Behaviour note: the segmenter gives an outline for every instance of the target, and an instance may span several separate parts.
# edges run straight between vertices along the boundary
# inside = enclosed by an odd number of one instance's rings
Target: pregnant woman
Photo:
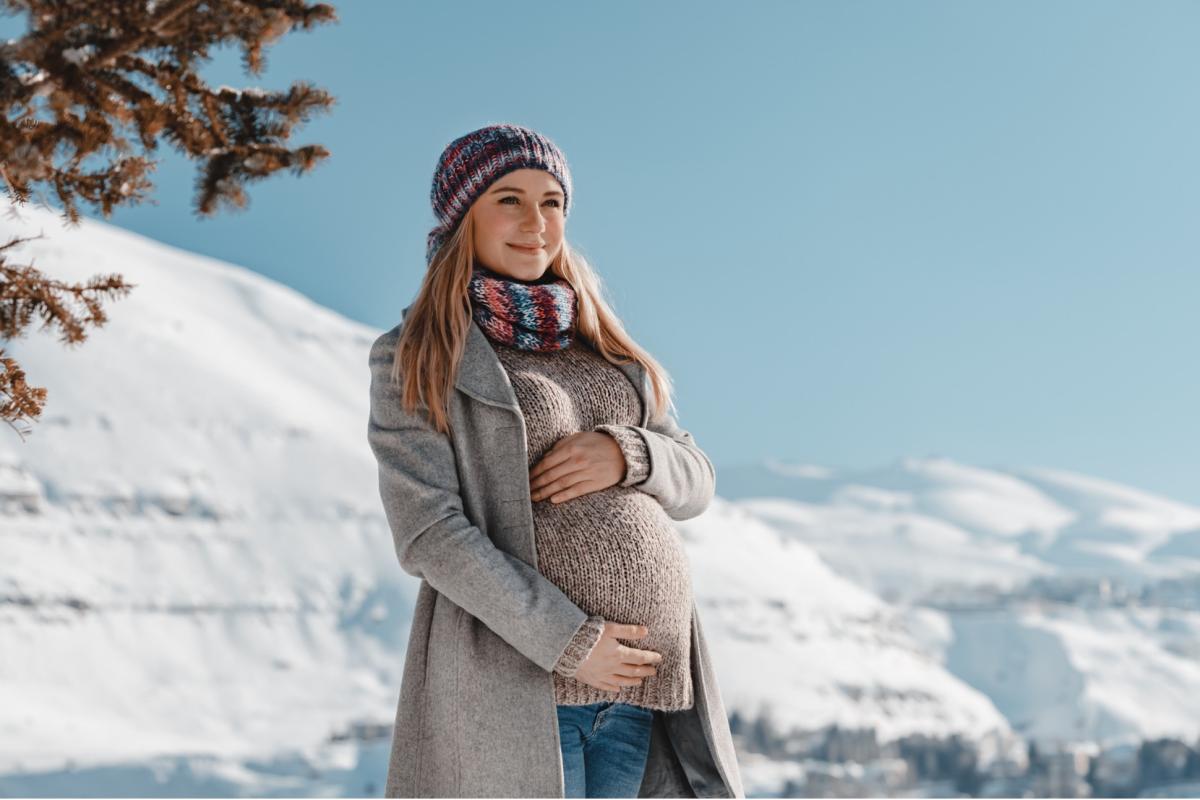
[[[369,442],[378,461],[381,496],[402,569],[421,580],[408,643],[385,792],[388,797],[744,797],[724,709],[694,601],[688,559],[672,521],[695,517],[709,505],[716,485],[713,464],[672,415],[666,372],[628,334],[602,297],[597,275],[564,238],[573,185],[565,157],[550,139],[525,127],[500,123],[476,130],[448,144],[437,163],[431,197],[438,224],[429,234],[424,282],[399,324],[372,346]]]

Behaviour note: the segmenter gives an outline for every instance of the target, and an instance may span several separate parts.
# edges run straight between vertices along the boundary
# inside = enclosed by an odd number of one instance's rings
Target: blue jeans
[[[602,701],[586,705],[557,705],[564,777],[564,796],[568,798],[600,797],[637,798],[647,760],[654,712],[647,708],[614,701]]]

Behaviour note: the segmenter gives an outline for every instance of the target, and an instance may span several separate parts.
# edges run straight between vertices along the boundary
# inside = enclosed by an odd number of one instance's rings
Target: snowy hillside
[[[1037,741],[1126,741],[1172,735],[1194,739],[1200,730],[1200,559],[1200,509],[1101,480],[1050,469],[987,469],[938,458],[908,458],[876,470],[845,471],[775,462],[721,471],[717,487],[722,496],[787,540],[808,547],[837,573],[896,605],[930,656],[938,658],[954,676],[989,696],[1018,734]],[[926,638],[918,632],[925,623],[938,635]]]
[[[138,287],[108,305],[110,321],[72,351],[37,330],[8,345],[34,384],[48,386],[47,410],[23,441],[9,428],[0,443],[0,774],[107,765],[110,775],[129,776],[156,756],[213,756],[212,777],[177,776],[171,784],[307,792],[316,785],[304,764],[283,767],[294,779],[272,775],[271,759],[295,752],[314,765],[335,761],[345,770],[359,757],[356,749],[327,743],[358,723],[387,723],[394,706],[416,584],[399,570],[378,501],[375,466],[365,440],[368,346],[378,332],[329,311],[251,271],[171,248],[94,220],[68,231],[51,212],[28,206],[20,210],[24,223],[0,216],[0,237],[45,233],[12,255],[60,279],[83,281],[95,273],[119,272]],[[379,761],[366,765],[350,792],[382,780]],[[24,784],[0,780],[1,794]]]
[[[30,383],[49,387],[47,410],[25,441],[6,427],[0,449],[0,794],[187,794],[324,795],[381,793],[416,581],[400,571],[378,497],[375,466],[366,438],[369,345],[379,331],[336,314],[250,270],[175,249],[95,220],[65,230],[53,212],[25,206],[18,221],[0,213],[0,239],[45,232],[10,255],[68,281],[116,271],[138,287],[106,305],[111,320],[72,351],[37,329],[5,347],[24,365]],[[938,459],[907,459],[888,469],[852,474],[771,464],[718,472],[718,498],[703,516],[679,524],[728,711],[750,719],[769,713],[777,728],[801,733],[832,725],[874,728],[883,739],[911,733],[986,735],[1114,735],[1186,729],[1200,714],[1196,611],[1174,607],[1115,608],[996,600],[1032,578],[1112,574],[1149,588],[1166,577],[1193,574],[1200,559],[1200,510],[1079,476],[1040,470],[998,472]]]
[[[768,712],[778,727],[803,733],[831,723],[850,728],[874,728],[885,741],[910,733],[962,733],[974,738],[995,731],[1007,732],[1008,726],[989,699],[946,672],[902,614],[866,590],[833,572],[808,546],[794,540],[782,540],[775,531],[743,509],[718,497],[703,516],[679,524],[686,543],[706,634],[718,643],[718,671],[728,712],[737,709],[751,717]]]

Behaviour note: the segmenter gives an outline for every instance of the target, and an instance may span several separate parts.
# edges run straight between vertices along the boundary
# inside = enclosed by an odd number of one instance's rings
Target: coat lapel
[[[478,325],[473,319],[468,331],[465,348],[459,364],[455,384],[458,389],[471,396],[484,402],[507,408],[519,414],[521,410],[510,380],[498,357]]]

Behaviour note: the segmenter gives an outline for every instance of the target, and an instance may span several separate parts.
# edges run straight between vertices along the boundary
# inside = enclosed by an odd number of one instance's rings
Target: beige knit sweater
[[[530,468],[538,462],[560,438],[582,431],[601,431],[614,437],[626,460],[626,474],[618,484],[556,504],[548,498],[532,503],[538,569],[589,615],[557,663],[552,676],[558,705],[581,705],[610,700],[666,711],[684,710],[694,705],[690,660],[692,591],[689,562],[678,532],[657,499],[635,487],[649,475],[650,462],[645,442],[638,430],[642,409],[640,395],[624,373],[597,353],[582,336],[576,336],[570,348],[548,352],[527,351],[489,340],[510,378],[525,420]],[[604,691],[574,679],[575,670],[598,642],[604,621],[648,626],[648,635],[640,639],[617,639],[624,645],[661,653],[656,675],[644,677],[640,686],[625,686],[618,692]]]

